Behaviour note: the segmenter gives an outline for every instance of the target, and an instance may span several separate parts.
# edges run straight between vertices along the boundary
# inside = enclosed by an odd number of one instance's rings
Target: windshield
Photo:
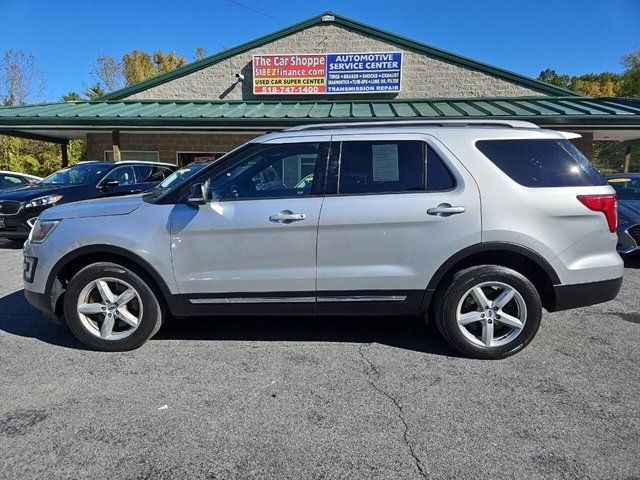
[[[100,164],[79,164],[71,167],[62,169],[52,174],[41,181],[40,184],[51,185],[75,185],[93,183],[103,176],[110,168],[108,165]]]
[[[156,188],[163,189],[167,189],[178,184],[184,180],[188,179],[197,172],[201,170],[210,163],[195,163],[179,169],[174,172],[158,185]]]
[[[608,183],[615,189],[619,200],[640,200],[640,177],[619,177],[608,179]]]

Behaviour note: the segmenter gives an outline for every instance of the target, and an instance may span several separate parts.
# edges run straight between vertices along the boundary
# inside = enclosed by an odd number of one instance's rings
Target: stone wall
[[[335,24],[328,23],[315,26],[230,58],[195,72],[135,94],[129,97],[133,99],[206,99],[251,100],[262,99],[273,100],[282,99],[291,100],[317,98],[310,96],[255,96],[252,92],[252,54],[318,53],[396,51],[403,51],[403,66],[402,93],[376,94],[375,98],[383,99],[402,98],[516,96],[544,95],[535,91],[484,73],[433,58],[423,54],[408,50]],[[324,95],[323,99],[371,98],[373,95]],[[235,73],[243,73],[246,79],[241,84],[236,81]]]
[[[225,153],[259,135],[257,134],[242,134],[220,133],[208,134],[172,133],[138,134],[120,133],[120,150],[153,151],[158,151],[160,162],[176,163],[176,155],[178,151],[189,152],[216,152]],[[87,134],[87,160],[104,160],[104,151],[112,150],[112,139],[111,134]]]
[[[202,152],[225,153],[260,135],[256,133],[231,134],[227,133],[198,134],[182,133],[134,134],[120,133],[121,150],[152,151],[158,151],[160,162],[177,163],[177,152]],[[87,139],[87,160],[104,160],[104,151],[112,150],[111,134],[88,134]],[[583,137],[572,141],[588,158],[592,158],[593,148],[593,135],[589,133],[581,133]]]

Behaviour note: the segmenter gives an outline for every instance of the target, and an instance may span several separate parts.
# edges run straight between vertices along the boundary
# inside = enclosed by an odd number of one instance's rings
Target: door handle
[[[294,213],[290,210],[284,210],[279,213],[271,215],[269,218],[270,221],[275,222],[285,223],[285,224],[306,219],[306,214]]]
[[[466,209],[462,206],[452,206],[447,203],[443,203],[435,207],[429,208],[426,213],[430,215],[440,216],[444,217],[457,214],[464,213]]]

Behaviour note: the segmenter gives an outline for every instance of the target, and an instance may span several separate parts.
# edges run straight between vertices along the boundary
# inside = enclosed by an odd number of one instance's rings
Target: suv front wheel
[[[124,351],[138,348],[158,331],[162,323],[163,309],[155,293],[140,276],[127,267],[113,263],[102,262],[89,265],[81,270],[71,279],[65,293],[64,302],[64,311],[67,322],[74,335],[84,344],[96,350],[111,351]]]
[[[534,285],[523,275],[512,269],[495,265],[480,265],[457,272],[450,283],[438,291],[436,299],[435,312],[436,323],[444,338],[456,349],[466,356],[485,359],[497,359],[509,356],[524,348],[534,337],[541,323],[542,307],[540,297]]]

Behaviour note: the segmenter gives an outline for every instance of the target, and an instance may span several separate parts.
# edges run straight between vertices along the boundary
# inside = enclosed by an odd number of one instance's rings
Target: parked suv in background
[[[125,350],[139,347],[158,330],[167,312],[178,318],[196,315],[421,315],[433,318],[448,343],[467,356],[498,359],[517,352],[532,340],[540,324],[543,306],[550,312],[614,299],[620,289],[624,265],[616,251],[616,208],[614,191],[581,153],[567,140],[578,135],[542,130],[526,122],[467,122],[324,125],[293,128],[257,138],[168,189],[156,189],[142,196],[96,200],[52,208],[42,214],[24,248],[25,294],[31,303],[52,317],[63,315],[74,334],[89,347],[104,350]]]
[[[0,237],[18,240],[26,239],[38,216],[46,209],[54,205],[101,197],[123,195],[142,192],[152,188],[175,170],[176,165],[144,162],[83,162],[73,166],[62,169],[36,183],[0,193]]]
[[[616,190],[618,203],[618,226],[617,230],[618,238],[618,243],[617,248],[619,253],[624,254],[640,254],[640,173],[627,173],[607,176],[608,183]]]

